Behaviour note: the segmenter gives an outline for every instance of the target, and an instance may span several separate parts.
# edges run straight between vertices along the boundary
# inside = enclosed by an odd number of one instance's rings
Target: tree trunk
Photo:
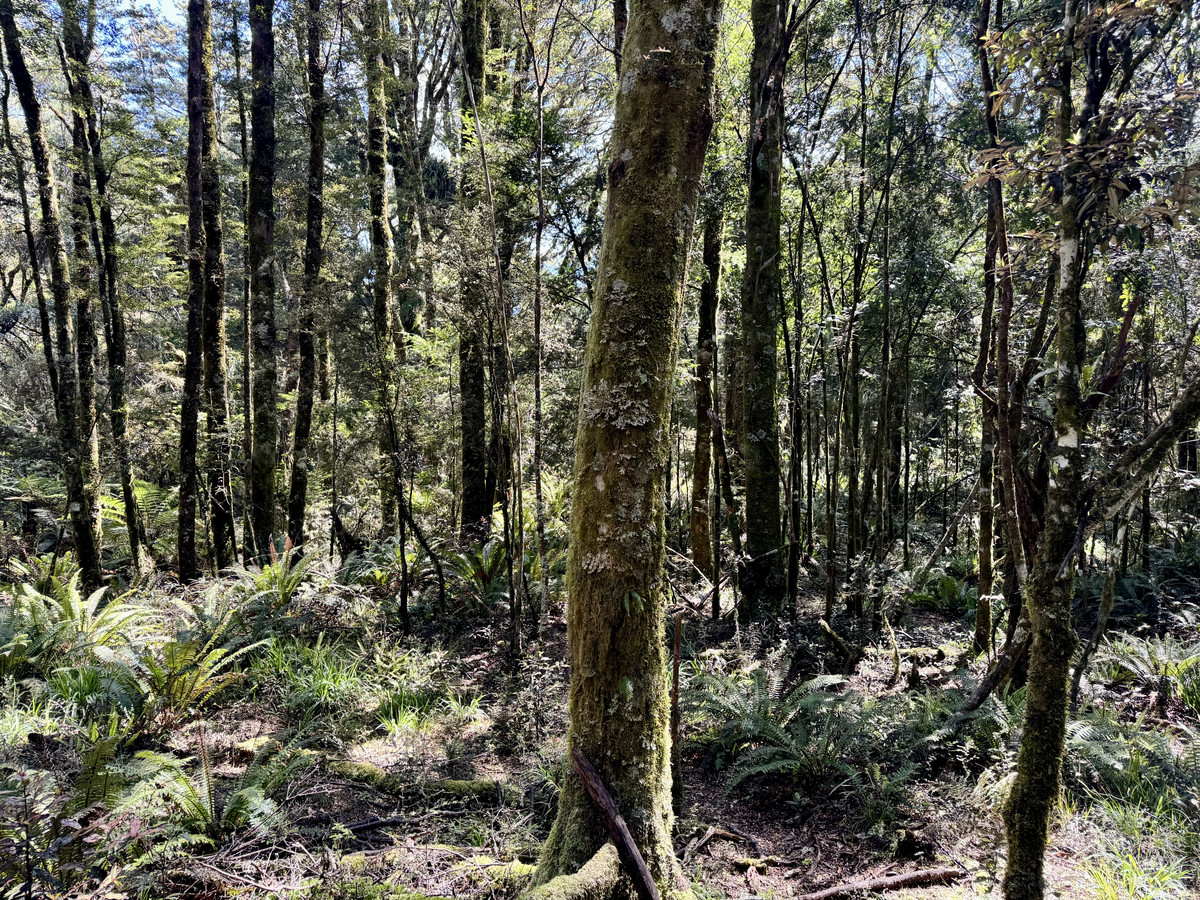
[[[692,498],[690,524],[690,540],[694,565],[714,583],[716,578],[710,533],[709,476],[712,466],[712,431],[710,414],[713,408],[712,375],[716,344],[716,317],[719,300],[721,265],[720,255],[723,230],[723,212],[716,200],[710,200],[705,209],[702,252],[705,275],[699,298],[699,328],[696,359],[696,432],[692,471]]]
[[[205,239],[203,217],[202,159],[203,155],[203,112],[204,0],[188,0],[188,49],[187,94],[188,133],[186,179],[188,204],[188,264],[189,284],[186,309],[186,341],[180,435],[180,477],[178,543],[178,573],[181,581],[187,583],[199,577],[196,547],[198,417],[201,398]]]
[[[321,60],[321,0],[308,0],[307,43],[307,67],[309,144],[306,240],[304,251],[304,276],[301,317],[299,329],[299,374],[296,417],[288,508],[288,536],[293,546],[303,545],[308,481],[308,456],[316,380],[316,358],[314,338],[315,310],[322,297],[321,271],[323,258],[325,126],[328,105],[325,94],[324,71]]]
[[[201,121],[201,211],[204,236],[202,331],[203,363],[203,397],[208,447],[207,460],[207,486],[215,563],[219,570],[226,570],[236,562],[236,545],[230,481],[230,450],[228,428],[227,370],[225,340],[225,302],[226,270],[222,233],[222,219],[213,70],[212,0],[202,0],[199,11],[199,97]]]
[[[95,215],[91,197],[89,154],[77,83],[72,73],[68,73],[68,84],[73,106],[71,134],[75,163],[72,180],[71,227],[75,260],[74,277],[76,363],[79,388],[79,419],[82,444],[82,503],[87,515],[93,541],[98,550],[101,546],[100,511],[100,486],[101,482],[98,416],[95,369],[97,346],[93,300],[94,262],[88,233],[93,229]],[[102,285],[97,293],[101,295],[105,292]]]
[[[461,279],[461,305],[459,335],[459,384],[460,394],[462,489],[462,538],[477,539],[487,535],[494,500],[488,491],[487,407],[485,369],[484,323],[488,302],[486,298],[487,282],[477,271],[463,271]],[[464,118],[473,115],[471,97],[481,98],[484,85],[484,51],[486,35],[484,0],[465,0],[461,6],[461,34],[463,55],[464,81],[460,107]],[[477,201],[478,186],[471,186],[472,178],[464,177],[464,202],[473,206]],[[475,142],[474,134],[464,125],[463,134],[464,173],[467,169],[465,157]],[[481,266],[480,260],[467,262],[467,270]]]
[[[101,298],[106,348],[111,431],[121,487],[131,566],[135,573],[143,569],[143,547],[146,542],[133,484],[127,428],[127,412],[125,395],[127,353],[125,316],[120,304],[117,286],[117,237],[109,189],[110,173],[103,152],[90,76],[89,59],[93,41],[86,36],[80,19],[77,0],[63,4],[64,20],[64,48],[73,65],[79,101],[86,123],[96,195],[98,200],[102,253],[101,270],[104,289]],[[88,21],[89,35],[96,24],[95,2],[89,5]]]
[[[393,443],[394,432],[389,417],[393,399],[393,371],[397,358],[393,338],[392,302],[391,298],[392,250],[387,198],[386,145],[387,118],[385,81],[381,58],[387,7],[382,0],[371,0],[364,10],[368,120],[367,159],[371,241],[374,268],[372,276],[374,351],[377,368],[377,436],[380,459],[379,483],[383,534],[390,535],[396,530],[399,480],[396,476],[397,450]]]
[[[51,290],[55,312],[57,364],[60,398],[58,425],[59,438],[63,453],[62,464],[76,554],[86,587],[97,588],[102,582],[99,550],[92,531],[90,517],[84,503],[83,457],[85,449],[78,419],[78,388],[71,328],[71,288],[69,267],[63,236],[49,147],[42,127],[41,108],[30,73],[24,59],[21,36],[17,29],[11,0],[0,0],[0,23],[11,71],[28,129],[43,221],[43,231],[51,278]]]
[[[238,119],[239,147],[242,167],[241,178],[241,201],[243,225],[242,264],[242,325],[243,331],[242,354],[242,419],[243,423],[242,450],[243,482],[243,562],[248,565],[257,556],[251,520],[251,493],[252,482],[249,469],[252,456],[253,434],[253,416],[252,411],[253,389],[251,369],[251,279],[249,245],[251,235],[249,198],[250,164],[249,131],[241,64],[242,56],[239,22],[235,10],[231,24],[231,40],[236,86],[235,96]]]
[[[674,891],[683,876],[672,847],[668,678],[663,618],[666,606],[664,485],[680,313],[700,179],[711,122],[711,96],[719,7],[717,0],[634,0],[625,44],[622,88],[618,94],[610,153],[608,203],[582,378],[568,568],[568,635],[572,665],[568,750],[582,750],[601,774],[660,888]],[[534,880],[537,885],[581,869],[608,840],[577,776],[568,778],[559,801],[558,815]]]
[[[275,57],[273,24],[274,0],[253,0],[250,5],[252,91],[250,117],[252,139],[248,196],[251,348],[253,359],[253,437],[250,464],[250,515],[256,553],[260,561],[267,560],[274,532],[275,485],[278,445],[278,398],[276,353],[277,332],[274,312],[275,294],[274,195],[276,143],[275,136]]]
[[[750,77],[752,104],[748,148],[749,185],[746,224],[746,261],[742,291],[743,343],[745,358],[745,427],[744,436],[747,560],[739,618],[747,623],[762,613],[778,613],[786,590],[780,548],[782,544],[778,421],[775,404],[777,369],[776,347],[781,289],[779,259],[784,76],[786,63],[785,4],[777,0],[752,0],[751,15],[754,40]]]

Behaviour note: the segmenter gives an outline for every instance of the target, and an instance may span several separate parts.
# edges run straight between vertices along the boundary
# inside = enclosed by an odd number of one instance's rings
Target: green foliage
[[[197,638],[182,642],[172,641],[156,648],[146,648],[138,658],[140,681],[147,697],[140,725],[148,730],[161,731],[171,728],[202,709],[213,697],[244,675],[232,669],[238,661],[260,646],[261,642],[235,649],[221,643],[222,631],[218,632],[205,643]]]
[[[67,570],[27,570],[34,583],[21,584],[9,610],[0,612],[0,674],[15,674],[30,666],[44,671],[59,663],[100,663],[111,666],[120,666],[120,656],[136,642],[146,640],[160,623],[155,610],[121,596],[105,603],[107,588],[101,588],[85,598],[80,589],[80,574],[76,569],[64,580]]]
[[[493,538],[480,547],[469,547],[462,551],[447,554],[445,562],[460,586],[459,597],[472,611],[485,612],[508,604],[507,557],[503,541]]]
[[[843,758],[854,739],[852,727],[840,713],[838,697],[826,690],[845,681],[839,676],[820,676],[783,691],[782,673],[771,674],[763,666],[729,677],[703,676],[697,686],[701,690],[700,709],[714,724],[709,739],[718,752],[734,763],[732,787],[751,777],[781,774],[803,784],[815,784],[837,773],[846,774],[850,771]]]
[[[279,833],[287,827],[287,819],[271,795],[302,767],[305,758],[268,747],[255,760],[230,792],[218,791],[208,750],[202,738],[195,770],[189,773],[188,765],[192,760],[181,760],[173,755],[146,750],[138,753],[133,769],[141,781],[133,796],[126,802],[128,807],[150,811],[157,806],[160,815],[169,810],[165,824],[188,838],[191,843],[215,845],[225,836],[248,828],[257,838],[266,838]]]
[[[326,641],[322,631],[313,645],[294,639],[278,638],[267,643],[267,648],[254,662],[253,670],[256,674],[276,679],[282,688],[285,705],[289,711],[302,716],[342,712],[359,707],[369,691],[366,680],[360,672],[352,653],[333,641]]]
[[[1096,653],[1096,671],[1111,682],[1127,682],[1158,693],[1160,703],[1178,696],[1194,713],[1200,714],[1200,643],[1185,644],[1170,636],[1143,638],[1127,634],[1123,634],[1105,643]]]

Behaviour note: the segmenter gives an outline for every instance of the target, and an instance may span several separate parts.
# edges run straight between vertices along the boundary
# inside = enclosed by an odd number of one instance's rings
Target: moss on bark
[[[601,774],[661,890],[668,893],[683,881],[672,847],[668,681],[664,626],[667,586],[664,577],[664,482],[667,464],[670,404],[678,345],[678,325],[703,163],[711,122],[711,87],[720,4],[715,0],[649,0],[631,5],[610,153],[608,202],[584,366],[576,450],[568,582],[568,634],[572,665],[568,749],[581,749]],[[578,778],[570,776],[563,787],[558,815],[534,881],[540,887],[580,871],[609,839]]]

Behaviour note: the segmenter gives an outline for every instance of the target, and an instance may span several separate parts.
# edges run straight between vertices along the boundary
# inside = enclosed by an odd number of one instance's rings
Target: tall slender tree
[[[203,59],[205,50],[203,25],[205,0],[189,0],[187,40],[188,51],[187,84],[188,139],[187,148],[186,182],[188,205],[188,268],[189,284],[186,303],[186,336],[183,395],[181,408],[179,517],[177,548],[179,576],[184,583],[197,579],[200,575],[196,546],[196,524],[198,484],[198,437],[203,375],[203,330],[205,238],[203,215]]]
[[[750,70],[751,118],[747,148],[749,181],[746,222],[746,263],[743,273],[742,302],[745,396],[744,454],[746,481],[746,550],[748,557],[742,582],[743,598],[738,612],[741,621],[750,621],[762,612],[776,613],[781,608],[786,586],[783,573],[780,485],[779,429],[775,401],[777,377],[777,335],[781,293],[780,262],[780,222],[784,76],[794,22],[789,22],[786,0],[752,0],[750,17],[755,38]]]
[[[459,372],[462,482],[461,518],[463,538],[486,535],[494,499],[488,492],[487,404],[484,324],[487,313],[487,279],[480,274],[478,260],[468,260],[461,275],[461,307],[459,323]],[[476,102],[483,98],[486,25],[484,0],[463,0],[460,11],[463,81],[460,96],[460,110],[465,124],[462,130],[465,202],[469,208],[478,204],[478,177],[467,172],[469,149],[475,142],[474,132],[467,124],[474,115]]]
[[[384,534],[394,532],[397,522],[397,505],[396,450],[393,441],[393,370],[397,357],[395,344],[391,286],[393,260],[391,230],[388,211],[387,158],[387,95],[383,65],[384,37],[388,19],[386,0],[369,0],[364,9],[365,65],[367,88],[368,129],[367,152],[369,206],[371,221],[370,231],[373,261],[372,283],[374,347],[377,387],[377,437],[380,456],[379,484]]]
[[[275,480],[278,463],[278,392],[276,359],[274,193],[276,162],[274,0],[251,0],[249,12],[252,90],[250,115],[251,137],[248,208],[248,249],[250,277],[250,321],[252,364],[253,437],[249,473],[250,514],[255,552],[260,560],[267,559],[275,528]]]
[[[119,299],[117,234],[110,186],[111,172],[103,150],[89,62],[97,13],[95,0],[88,0],[86,31],[81,20],[79,0],[63,0],[64,51],[70,61],[77,92],[77,102],[85,120],[96,198],[98,202],[101,243],[101,305],[106,347],[110,425],[121,488],[127,538],[130,546],[131,565],[135,573],[143,568],[144,529],[134,488],[128,434],[128,415],[126,395],[127,340],[125,314]]]
[[[29,136],[42,216],[42,229],[49,266],[55,321],[59,399],[58,431],[72,533],[84,583],[92,588],[100,586],[102,578],[99,550],[92,528],[91,518],[85,505],[84,458],[86,447],[78,410],[79,398],[74,344],[71,332],[71,293],[70,271],[59,211],[58,196],[49,146],[42,125],[41,107],[24,55],[21,35],[17,27],[12,0],[0,0],[0,24],[12,77],[24,115]]]
[[[307,183],[306,235],[303,260],[304,276],[299,334],[299,372],[292,466],[288,505],[288,535],[293,546],[304,544],[309,460],[308,455],[316,381],[315,312],[322,296],[322,268],[324,249],[324,184],[326,125],[328,102],[325,91],[325,70],[321,55],[323,19],[320,0],[308,0],[306,29],[309,153]]]
[[[236,543],[230,475],[230,453],[225,320],[226,268],[223,241],[222,209],[213,67],[212,1],[203,0],[199,14],[200,41],[201,171],[202,224],[204,231],[204,290],[202,314],[203,380],[203,400],[206,416],[207,450],[207,487],[213,550],[218,569],[224,570],[236,562]]]

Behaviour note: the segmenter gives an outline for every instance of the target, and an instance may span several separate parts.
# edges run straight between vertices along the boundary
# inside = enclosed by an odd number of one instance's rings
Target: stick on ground
[[[902,888],[950,883],[964,874],[960,868],[936,868],[842,884],[816,892],[798,896],[794,900],[837,900],[864,892],[880,892]]]

